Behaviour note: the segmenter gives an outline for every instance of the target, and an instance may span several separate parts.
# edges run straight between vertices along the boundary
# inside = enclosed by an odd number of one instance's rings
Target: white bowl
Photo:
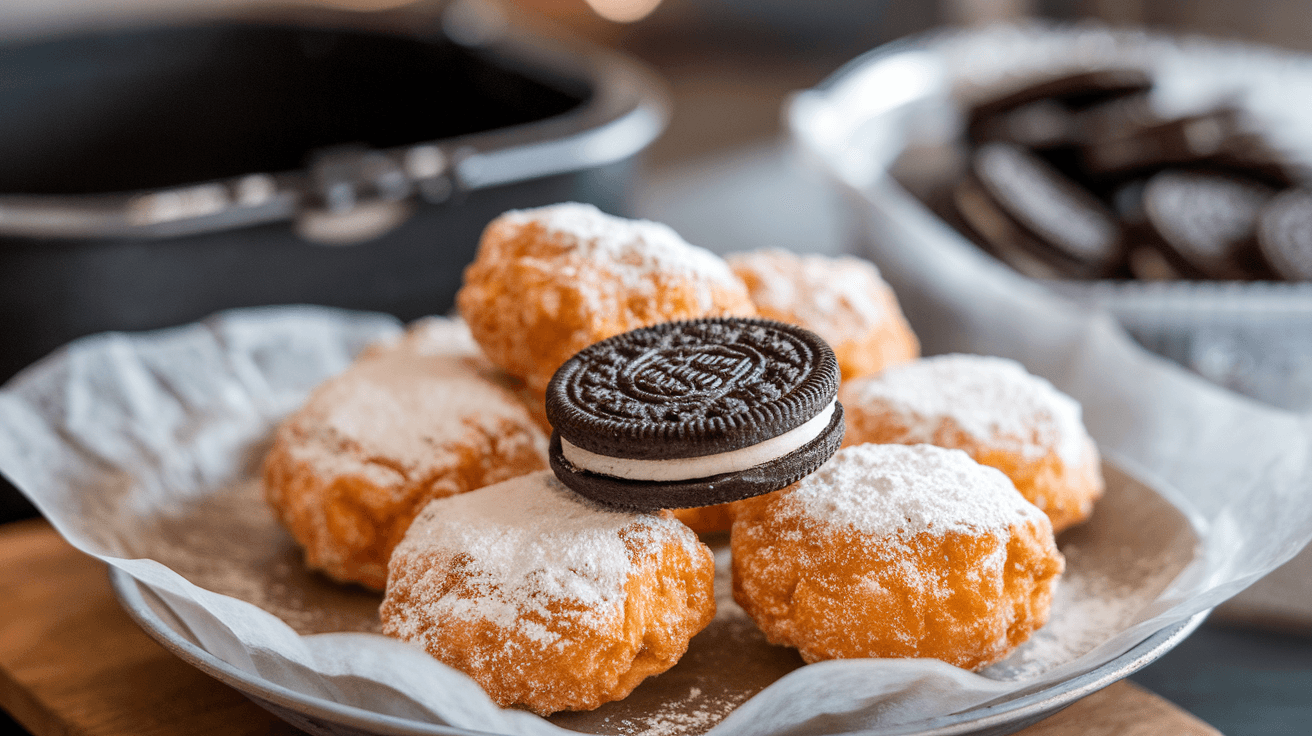
[[[854,60],[817,87],[795,96],[786,110],[792,137],[848,196],[848,213],[863,245],[908,306],[908,316],[930,353],[956,345],[957,327],[945,321],[930,295],[939,276],[911,251],[928,247],[971,261],[980,278],[996,281],[1000,288],[1042,287],[1085,307],[1108,310],[1144,346],[1221,385],[1284,409],[1312,409],[1312,283],[1053,280],[1026,279],[987,255],[907,192],[905,172],[933,175],[951,162],[963,129],[963,112],[972,102],[1036,77],[1113,66],[1140,65],[1153,76],[1152,104],[1165,115],[1179,115],[1225,103],[1237,105],[1299,169],[1312,165],[1312,56],[1253,45],[1092,26],[1027,25],[931,34],[891,43]]]

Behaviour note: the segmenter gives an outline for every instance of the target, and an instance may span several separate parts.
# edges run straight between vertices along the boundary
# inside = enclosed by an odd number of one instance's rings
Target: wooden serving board
[[[25,521],[0,526],[0,706],[36,736],[227,736],[299,734],[303,733],[252,703],[235,690],[203,674],[160,647],[134,624],[113,597],[104,564],[73,549],[45,521]],[[1027,736],[1068,736],[1095,734],[1182,736],[1220,736],[1216,730],[1164,700],[1124,680],[1021,732]]]

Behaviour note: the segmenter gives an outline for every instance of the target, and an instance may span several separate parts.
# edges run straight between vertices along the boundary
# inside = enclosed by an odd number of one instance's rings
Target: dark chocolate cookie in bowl
[[[1145,214],[1169,256],[1173,256],[1181,271],[1199,278],[1242,280],[1258,279],[1270,275],[1256,249],[1256,226],[1260,211],[1275,195],[1274,189],[1258,181],[1219,174],[1167,169],[1148,180],[1142,195]]]
[[[946,290],[961,291],[930,266],[928,241],[943,244],[957,265],[988,282],[986,275],[1059,295],[1083,310],[1105,310],[1142,345],[1221,386],[1282,409],[1312,409],[1312,288],[1312,269],[1300,273],[1297,216],[1312,165],[1312,128],[1302,100],[1312,99],[1312,55],[1218,39],[1186,38],[1140,29],[1034,23],[935,33],[871,51],[789,106],[792,132],[805,149],[816,153],[851,196],[857,238],[898,294],[927,354],[954,351],[969,328],[936,307]],[[857,104],[868,82],[917,69],[905,100],[876,110]],[[925,226],[907,239],[896,232],[902,217]],[[879,163],[864,170],[842,162],[868,159]]]
[[[1305,188],[1287,190],[1271,201],[1261,212],[1258,227],[1258,244],[1267,263],[1285,278],[1294,281],[1312,281],[1312,194]]]

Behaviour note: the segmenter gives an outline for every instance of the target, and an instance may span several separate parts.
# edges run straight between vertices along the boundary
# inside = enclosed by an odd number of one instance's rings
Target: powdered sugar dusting
[[[1068,564],[1068,573],[1056,585],[1048,623],[1005,660],[981,673],[999,680],[1016,681],[1032,678],[1089,652],[1131,624],[1147,602],[1142,592],[1164,584],[1171,576],[1158,574],[1161,560],[1139,558],[1117,559],[1110,564],[1105,560],[1089,560],[1087,551],[1075,545],[1065,545],[1062,550]]]
[[[833,258],[815,254],[796,254],[781,250],[766,250],[753,253],[732,254],[726,257],[730,265],[738,273],[748,272],[761,284],[750,293],[758,308],[765,314],[794,314],[803,323],[809,325],[826,325],[838,315],[854,317],[858,327],[882,323],[890,317],[884,293],[888,288],[873,263],[849,256]]]
[[[782,493],[787,502],[778,512],[784,517],[792,516],[848,528],[869,536],[890,537],[898,533],[992,532],[1005,534],[1014,524],[1047,519],[1039,510],[1023,498],[1003,473],[977,463],[962,451],[927,445],[885,445],[865,444],[842,449],[818,470]]]
[[[579,622],[599,627],[623,610],[626,583],[632,571],[631,555],[655,554],[666,541],[680,538],[691,549],[700,542],[677,521],[654,515],[614,512],[591,504],[564,487],[549,471],[540,471],[464,494],[431,502],[413,523],[393,556],[393,567],[406,564],[406,558],[459,557],[462,574],[479,595],[467,596],[442,595],[436,590],[422,603],[432,617],[488,621],[508,629],[521,628],[533,618],[550,618],[549,604],[564,602],[581,611]],[[394,622],[397,636],[410,640],[421,639],[420,616]],[[558,635],[543,627],[526,630],[532,640],[549,645]],[[527,611],[541,616],[525,618]]]
[[[998,357],[957,354],[927,358],[887,369],[879,375],[854,381],[846,387],[841,401],[850,406],[878,404],[897,412],[909,425],[910,441],[931,442],[935,432],[947,418],[976,440],[1016,452],[1031,461],[1055,451],[1065,464],[1076,466],[1083,464],[1089,442],[1078,403],[1053,387],[1047,380],[1028,373],[1018,362]]]
[[[361,354],[363,358],[374,357],[393,350],[405,351],[417,355],[460,357],[476,356],[480,352],[463,320],[433,316],[420,319],[409,324],[406,330],[372,344]]]
[[[524,408],[490,377],[493,368],[479,355],[465,325],[457,320],[430,318],[414,324],[404,335],[370,347],[345,373],[324,383],[314,392],[296,420],[300,431],[317,433],[313,440],[289,445],[295,458],[311,463],[326,475],[359,472],[381,487],[399,481],[403,476],[423,477],[451,464],[448,448],[477,431],[489,436],[503,436],[506,421],[521,429],[520,435],[538,443],[540,454],[545,455],[545,437],[540,436]]]
[[[710,251],[691,245],[667,225],[645,220],[632,220],[605,214],[591,204],[563,203],[534,209],[510,211],[498,220],[504,225],[522,227],[536,224],[545,230],[546,239],[571,250],[578,261],[590,264],[604,264],[609,273],[620,280],[621,287],[641,292],[652,287],[655,275],[685,279],[690,283],[707,285],[698,292],[699,307],[708,311],[715,306],[709,283],[742,287],[725,262]]]
[[[607,725],[615,733],[627,736],[687,736],[704,733],[728,715],[739,703],[734,699],[714,696],[692,686],[683,697],[665,701],[660,708],[642,718],[620,718]]]

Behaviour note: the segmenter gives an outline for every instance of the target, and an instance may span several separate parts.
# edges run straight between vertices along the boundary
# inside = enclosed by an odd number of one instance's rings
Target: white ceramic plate
[[[1052,636],[1089,647],[1124,624],[1114,616],[1080,618],[1077,609],[1098,608],[1128,617],[1152,601],[1195,556],[1198,534],[1185,515],[1163,494],[1107,462],[1103,464],[1109,490],[1089,523],[1064,533],[1059,541],[1068,558],[1067,595],[1059,592],[1050,625],[1059,631],[1040,630],[1031,646],[1053,646],[1039,637]],[[114,569],[111,582],[122,605],[147,633],[182,659],[240,691],[265,708],[297,726],[314,734],[381,734],[403,736],[426,734],[468,734],[472,731],[373,712],[300,692],[237,668],[210,653],[149,587]],[[743,700],[803,663],[788,651],[768,645],[760,635],[743,637],[742,622],[724,614],[727,607],[736,610],[727,594],[727,575],[716,581],[722,615],[692,643],[688,654],[660,685],[645,684],[630,698],[589,713],[559,714],[551,719],[558,725],[585,732],[614,733],[609,723],[656,724],[650,711],[659,710],[667,723],[672,711],[654,705],[684,681],[695,681],[700,689],[729,691],[749,682]],[[1206,611],[1148,637],[1129,650],[1091,669],[1041,689],[1026,691],[961,712],[877,732],[881,734],[920,734],[1009,733],[1029,725],[1154,661],[1190,634],[1206,616]],[[278,598],[279,616],[304,622],[315,613],[313,606],[342,606],[329,620],[348,622],[371,610],[361,591],[344,591],[341,600],[316,594]],[[992,670],[996,676],[1006,677],[1008,669],[1024,669],[1026,648]],[[723,539],[712,539],[722,569],[727,556]],[[257,585],[283,586],[288,579],[275,576]],[[249,596],[250,587],[220,592]],[[1081,637],[1079,627],[1091,628]]]
[[[116,595],[128,614],[156,641],[180,658],[209,675],[243,693],[254,702],[297,727],[320,736],[417,736],[448,735],[471,736],[487,733],[415,721],[377,713],[300,693],[240,670],[202,649],[163,603],[147,588],[123,572],[111,567],[111,582]],[[890,735],[945,736],[961,734],[1012,734],[1143,668],[1179,644],[1203,622],[1209,611],[1203,611],[1183,622],[1155,634],[1126,653],[1089,672],[1049,688],[998,703],[880,733]]]
[[[71,541],[151,585],[149,590],[119,575],[115,582],[128,610],[173,651],[311,731],[402,734],[452,732],[438,722],[518,734],[551,732],[530,713],[498,710],[465,678],[409,646],[367,633],[377,632],[379,595],[308,573],[295,544],[260,498],[260,466],[274,425],[328,375],[341,370],[366,342],[397,330],[395,323],[376,316],[303,307],[229,312],[197,325],[141,335],[105,335],[83,340],[26,373],[0,393],[0,452],[6,470]],[[1107,491],[1091,520],[1059,537],[1068,565],[1047,625],[1006,660],[975,677],[939,662],[847,660],[805,665],[793,650],[772,646],[731,599],[724,539],[711,540],[717,551],[717,616],[672,670],[644,682],[629,697],[591,712],[551,716],[554,726],[587,733],[696,736],[723,720],[726,733],[860,732],[875,723],[898,724],[883,733],[959,733],[983,729],[1012,730],[1128,673],[1170,648],[1199,621],[1190,597],[1211,539],[1169,486],[1148,483],[1106,463]],[[899,699],[895,711],[887,708],[889,692]]]

